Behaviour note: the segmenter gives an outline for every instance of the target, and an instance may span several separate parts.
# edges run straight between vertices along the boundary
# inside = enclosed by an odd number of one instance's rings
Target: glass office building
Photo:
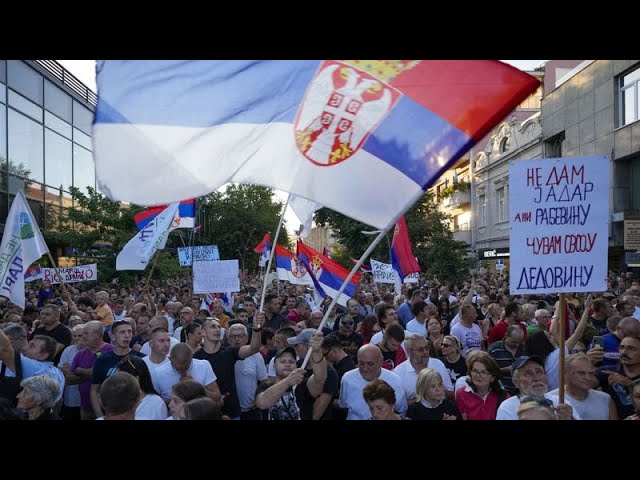
[[[23,61],[19,60],[0,60],[0,233],[4,230],[8,209],[17,191],[23,189],[41,229],[55,229],[65,219],[66,211],[73,205],[69,187],[74,186],[86,191],[87,186],[95,187],[95,169],[92,152],[91,127],[97,96],[56,61],[48,60]]]

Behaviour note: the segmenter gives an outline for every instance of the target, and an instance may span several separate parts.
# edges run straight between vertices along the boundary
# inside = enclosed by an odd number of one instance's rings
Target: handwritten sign
[[[97,264],[92,264],[73,267],[61,268],[58,269],[62,278],[65,283],[73,283],[89,281],[97,281]],[[56,284],[60,283],[60,279],[56,273],[55,268],[42,268],[43,276],[43,280],[49,280],[52,284]]]
[[[419,281],[419,272],[415,272],[410,274],[405,277],[403,282],[404,284],[413,283],[418,283]]]
[[[609,199],[609,159],[605,157],[571,157],[558,159],[544,159],[519,161],[511,164],[509,173],[510,233],[511,270],[510,275],[510,293],[515,294],[606,291]]]
[[[214,261],[220,260],[218,246],[216,245],[210,245],[208,246],[201,246],[178,248],[178,257],[180,266],[191,266],[193,261],[201,261],[205,260]]]
[[[232,260],[210,261],[208,260],[194,261],[193,266],[193,289],[194,293],[230,292],[240,292],[239,271],[239,264],[237,259]]]
[[[371,259],[371,265],[373,277],[373,281],[377,283],[383,283],[394,284],[395,282],[396,273],[393,269],[391,264],[384,263]]]
[[[640,220],[624,220],[624,250],[640,250]]]

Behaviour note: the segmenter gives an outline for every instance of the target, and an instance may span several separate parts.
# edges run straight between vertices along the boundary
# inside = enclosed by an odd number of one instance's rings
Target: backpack
[[[23,379],[22,373],[21,358],[19,353],[15,351],[15,377],[11,377],[5,376],[7,366],[3,363],[0,373],[0,398],[5,398],[12,402],[14,406],[17,405],[17,396],[21,389],[20,384]]]

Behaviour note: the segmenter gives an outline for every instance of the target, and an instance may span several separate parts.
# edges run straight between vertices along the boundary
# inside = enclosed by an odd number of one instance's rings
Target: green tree
[[[87,195],[74,186],[70,190],[75,206],[68,211],[68,218],[59,223],[58,230],[44,230],[43,235],[53,253],[57,247],[73,247],[77,252],[79,263],[83,264],[96,262],[98,266],[99,283],[103,284],[110,282],[117,277],[120,284],[129,285],[138,278],[145,278],[145,272],[115,271],[115,260],[117,255],[137,231],[133,216],[144,209],[136,206],[123,207],[119,202],[113,202],[91,187],[87,187]],[[161,271],[159,264],[155,270]]]
[[[469,262],[465,257],[466,244],[454,240],[448,225],[450,220],[449,216],[439,211],[431,193],[426,193],[405,215],[413,252],[428,277],[443,282],[459,282],[468,276]],[[363,254],[375,237],[374,235],[365,235],[360,232],[373,230],[371,227],[327,208],[323,208],[316,213],[314,219],[317,224],[330,227],[343,248],[332,248],[332,253],[339,262],[350,269],[353,265],[349,257],[358,258]],[[369,257],[390,264],[390,245],[394,230],[389,230],[386,240],[380,243]]]
[[[200,242],[204,244],[213,244],[218,246],[221,259],[229,259],[238,258],[243,269],[254,271],[258,269],[259,254],[254,253],[253,249],[262,239],[267,232],[271,232],[273,240],[284,204],[275,200],[273,190],[265,187],[241,184],[229,184],[223,192],[215,192],[205,197],[199,207],[200,211],[199,218],[203,218]],[[277,243],[288,248],[290,244],[284,223]]]

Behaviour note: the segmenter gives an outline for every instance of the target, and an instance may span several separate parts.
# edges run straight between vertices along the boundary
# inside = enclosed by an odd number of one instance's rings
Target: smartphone
[[[604,337],[602,336],[594,336],[592,340],[592,347],[598,347],[602,349],[604,349]]]

